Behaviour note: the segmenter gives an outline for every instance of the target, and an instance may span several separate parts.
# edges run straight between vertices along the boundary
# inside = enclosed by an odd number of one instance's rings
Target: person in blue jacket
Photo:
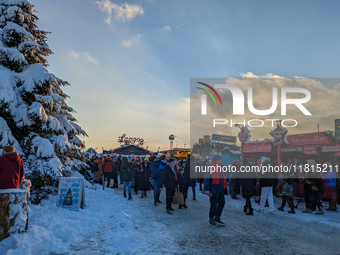
[[[152,161],[150,165],[151,173],[151,178],[153,181],[152,183],[154,191],[154,204],[156,207],[158,203],[162,203],[161,202],[159,199],[161,192],[161,187],[162,173],[163,169],[166,165],[167,164],[165,155],[163,155],[159,158],[155,158],[153,162]]]

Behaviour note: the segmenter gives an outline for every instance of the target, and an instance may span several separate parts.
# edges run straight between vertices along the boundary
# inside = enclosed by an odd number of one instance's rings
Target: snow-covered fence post
[[[21,233],[27,231],[28,227],[28,214],[29,210],[28,199],[28,189],[2,189],[0,192],[0,241],[5,238],[12,234],[17,233]]]

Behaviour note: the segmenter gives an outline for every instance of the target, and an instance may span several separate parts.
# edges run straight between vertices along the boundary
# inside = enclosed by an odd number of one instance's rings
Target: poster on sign
[[[303,150],[304,154],[313,155],[318,154],[317,149],[317,147],[315,146],[304,146]]]
[[[84,178],[78,177],[61,177],[60,180],[58,190],[57,206],[60,207],[66,208],[70,210],[77,211],[79,211],[79,208],[83,209],[85,204],[85,195],[84,182]]]

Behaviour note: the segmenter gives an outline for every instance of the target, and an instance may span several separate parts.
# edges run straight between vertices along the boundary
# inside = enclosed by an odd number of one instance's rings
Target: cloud
[[[69,54],[72,58],[77,59],[79,59],[86,62],[90,62],[96,64],[100,63],[99,62],[99,61],[95,59],[86,52],[80,52],[70,51]]]
[[[102,0],[100,1],[96,1],[99,7],[99,9],[107,14],[107,19],[106,17],[105,21],[107,24],[111,24],[112,15],[114,15],[115,20],[119,21],[123,21],[123,22],[127,20],[129,21],[135,18],[137,15],[142,16],[144,15],[144,11],[142,7],[140,5],[130,4],[124,3],[120,5],[113,3],[109,0]]]
[[[166,33],[170,33],[171,31],[171,27],[169,25],[165,25],[167,26],[163,26],[162,28],[159,28],[159,31]]]
[[[183,29],[184,23],[180,24],[182,25],[176,25],[175,28],[180,30],[183,31]]]
[[[142,35],[140,34],[138,34],[134,36],[129,40],[124,40],[122,41],[123,47],[128,48],[130,48],[139,43],[140,39]]]

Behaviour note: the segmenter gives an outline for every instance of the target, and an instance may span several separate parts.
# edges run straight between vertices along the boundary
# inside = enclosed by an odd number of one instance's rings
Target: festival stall
[[[137,145],[133,145],[132,144],[128,145],[123,145],[117,148],[110,151],[111,153],[109,154],[115,154],[116,156],[120,156],[127,157],[131,155],[134,155],[135,157],[139,156],[140,157],[149,157],[154,154],[152,152]],[[104,153],[105,155],[105,150]]]

